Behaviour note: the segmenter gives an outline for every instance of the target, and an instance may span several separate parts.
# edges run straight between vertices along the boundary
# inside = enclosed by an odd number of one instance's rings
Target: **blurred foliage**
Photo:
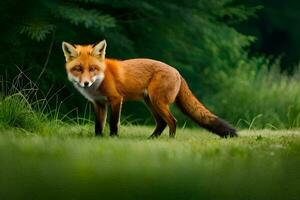
[[[299,35],[300,29],[298,25],[300,21],[299,11],[300,7],[300,2],[297,0],[288,0],[284,1],[280,0],[274,0],[270,1],[264,0],[243,0],[243,2],[250,6],[260,5],[264,8],[257,11],[257,17],[252,18],[245,23],[239,24],[238,29],[243,33],[255,36],[257,39],[251,47],[252,54],[257,55],[265,54],[269,57],[273,57],[275,61],[279,55],[281,58],[281,68],[283,71],[287,71],[291,74],[298,64],[300,56],[300,39]]]
[[[213,1],[209,0],[188,0],[184,2],[171,0],[163,1],[153,0],[129,1],[109,0],[75,0],[61,1],[57,0],[25,1],[16,0],[12,1],[4,0],[0,4],[2,30],[0,40],[1,44],[0,65],[6,69],[1,72],[8,80],[19,72],[17,66],[29,74],[32,80],[36,82],[43,91],[48,91],[50,87],[54,92],[63,87],[67,82],[64,66],[64,60],[61,48],[61,42],[65,40],[74,43],[94,43],[105,38],[108,42],[107,56],[123,59],[137,57],[146,57],[160,60],[170,64],[179,69],[186,78],[197,95],[210,95],[219,88],[210,88],[212,81],[207,82],[207,76],[217,70],[225,70],[238,67],[238,61],[247,60],[244,48],[250,44],[251,38],[239,33],[233,28],[227,25],[245,20],[250,16],[254,15],[256,8],[238,5],[232,0]],[[67,112],[75,107],[85,107],[84,99],[79,95],[71,96],[72,102],[64,104],[62,110]],[[62,100],[69,97],[74,91],[69,83],[60,96]],[[140,116],[144,116],[144,110],[142,110]],[[128,109],[133,108],[129,104]]]
[[[2,30],[0,40],[0,64],[3,69],[0,73],[6,80],[10,80],[22,69],[43,93],[55,100],[50,105],[55,111],[59,105],[59,112],[68,113],[76,108],[78,112],[70,113],[76,116],[84,116],[89,109],[84,98],[76,92],[67,79],[64,67],[64,59],[61,47],[61,41],[83,44],[97,42],[105,38],[108,43],[107,57],[111,57],[123,59],[138,57],[145,57],[160,60],[177,68],[185,78],[196,96],[204,100],[204,104],[221,116],[236,124],[241,120],[249,122],[266,111],[265,117],[276,127],[281,127],[279,121],[284,123],[284,127],[298,127],[298,125],[289,125],[286,118],[286,110],[291,108],[294,118],[298,124],[298,107],[295,103],[298,92],[293,93],[288,85],[289,77],[280,78],[278,84],[273,85],[274,80],[280,75],[268,72],[272,67],[268,60],[260,57],[249,58],[247,50],[256,38],[239,33],[237,29],[250,34],[243,25],[251,23],[256,19],[254,13],[271,12],[267,9],[277,8],[277,4],[263,9],[259,5],[260,0],[250,4],[246,1],[224,0],[190,0],[184,1],[168,0],[164,1],[154,0],[130,0],[126,1],[116,0],[70,0],[64,1],[54,0],[26,1],[16,0],[12,1],[2,0],[0,4]],[[150,113],[146,115],[147,109],[140,103],[126,103],[123,114],[127,116],[126,120],[141,122],[151,118]],[[290,101],[282,101],[275,105],[280,92],[289,92],[294,99]],[[270,27],[284,27],[285,20],[281,21],[278,13],[274,17]],[[274,105],[271,110],[267,110],[266,102],[269,98],[274,100],[269,105]],[[266,119],[258,127],[265,127]],[[293,79],[293,87],[297,82]],[[269,91],[270,86],[275,89]],[[267,117],[274,113],[274,117]],[[258,90],[260,83],[262,89]]]
[[[250,129],[260,129],[264,128],[273,129],[291,129],[300,127],[300,87],[299,83],[300,79],[300,74],[299,67],[293,76],[280,72],[280,66],[278,61],[271,65],[267,59],[257,59],[253,64],[261,63],[260,65],[260,69],[256,69],[247,65],[242,66],[233,71],[229,74],[223,73],[219,73],[216,79],[221,80],[216,84],[223,89],[214,95],[205,97],[206,101],[209,102],[211,107],[224,118],[232,120],[237,127],[246,127]]]

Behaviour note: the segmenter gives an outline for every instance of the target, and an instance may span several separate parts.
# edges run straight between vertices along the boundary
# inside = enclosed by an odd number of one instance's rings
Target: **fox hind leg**
[[[152,104],[150,99],[148,95],[144,97],[144,100],[147,105],[150,109],[154,117],[156,122],[156,126],[153,132],[149,137],[150,139],[152,138],[156,138],[160,136],[164,130],[166,128],[167,124],[163,119],[155,110],[154,106]]]
[[[174,138],[176,133],[176,121],[177,121],[170,111],[169,106],[169,105],[162,103],[158,103],[154,104],[155,109],[163,119],[168,124],[169,128],[169,136],[170,138]]]
[[[147,89],[148,93],[153,109],[165,122],[169,127],[169,135],[171,138],[175,137],[176,129],[176,120],[175,118],[170,111],[169,106],[171,104],[174,102],[179,91],[181,82],[180,81],[180,76],[178,72],[167,72],[162,70],[154,75],[151,80],[149,84]]]
[[[176,121],[177,121],[173,115],[172,114],[169,108],[169,105],[160,100],[155,97],[152,97],[152,99],[150,95],[150,97],[151,103],[154,111],[160,116],[160,119],[164,119],[163,120],[169,127],[169,134],[170,138],[174,138],[176,133]]]

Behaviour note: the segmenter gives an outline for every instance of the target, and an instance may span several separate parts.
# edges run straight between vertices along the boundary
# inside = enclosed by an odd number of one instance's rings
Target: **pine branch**
[[[114,18],[109,15],[102,14],[101,12],[93,9],[89,10],[69,5],[61,5],[52,10],[56,17],[64,19],[75,25],[84,25],[85,28],[100,28],[103,32],[103,30],[108,28],[112,28],[116,26],[116,22]]]
[[[35,40],[39,42],[45,40],[48,34],[50,34],[55,28],[55,26],[54,25],[42,22],[34,22],[21,26],[21,28],[20,33],[26,35],[33,40]]]

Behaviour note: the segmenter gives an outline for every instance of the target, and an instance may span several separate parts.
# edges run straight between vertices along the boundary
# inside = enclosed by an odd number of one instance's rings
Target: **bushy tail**
[[[181,77],[181,84],[179,92],[176,98],[176,102],[179,108],[194,121],[201,126],[206,129],[222,137],[233,137],[237,136],[236,131],[234,128],[225,121],[219,118],[208,110],[192,93],[187,84],[185,80]]]

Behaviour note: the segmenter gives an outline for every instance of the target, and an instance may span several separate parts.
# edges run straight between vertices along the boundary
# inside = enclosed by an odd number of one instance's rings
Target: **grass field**
[[[25,131],[20,129],[0,128],[0,200],[11,199],[296,199],[300,199],[300,131],[240,131],[240,138],[222,139],[199,129],[184,129],[178,130],[176,139],[169,139],[166,133],[159,139],[149,140],[145,138],[151,133],[152,127],[132,126],[122,126],[120,136],[116,138],[97,138],[93,137],[91,126],[67,125],[50,125],[46,131],[38,133]]]

